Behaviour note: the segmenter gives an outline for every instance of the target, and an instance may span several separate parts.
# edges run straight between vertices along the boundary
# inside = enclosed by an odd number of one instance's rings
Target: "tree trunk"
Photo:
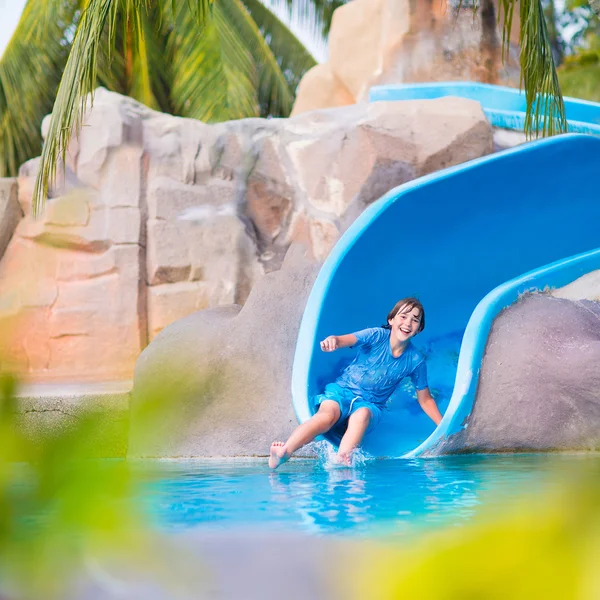
[[[484,68],[482,80],[485,83],[497,83],[498,79],[498,72],[501,61],[501,44],[497,29],[497,18],[496,11],[493,0],[482,0],[479,9],[481,24],[481,40],[480,44],[482,59],[482,63]]]

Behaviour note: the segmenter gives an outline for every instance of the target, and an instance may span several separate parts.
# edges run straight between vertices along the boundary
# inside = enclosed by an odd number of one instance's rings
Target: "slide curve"
[[[413,342],[427,357],[430,386],[445,417],[436,430],[420,409],[409,381],[393,395],[388,414],[373,435],[365,437],[364,449],[375,456],[416,457],[432,454],[439,443],[464,427],[475,398],[480,366],[491,323],[498,312],[513,302],[523,291],[561,286],[600,267],[600,205],[598,198],[597,164],[600,158],[600,138],[592,135],[568,134],[523,145],[426,176],[395,188],[364,211],[341,238],[325,262],[309,296],[299,333],[292,375],[293,404],[299,421],[304,422],[314,413],[312,398],[334,379],[354,355],[350,348],[322,354],[318,342],[328,335],[345,333],[383,324],[391,307],[402,297],[417,295],[426,307],[427,327]],[[336,444],[341,432],[332,432],[325,437]]]

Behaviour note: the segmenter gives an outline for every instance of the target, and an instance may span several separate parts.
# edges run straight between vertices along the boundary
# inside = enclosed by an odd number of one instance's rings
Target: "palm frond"
[[[124,33],[125,29],[119,22],[115,29],[114,33],[110,31],[109,27],[105,27],[102,36],[99,46],[99,51],[97,59],[97,83],[102,86],[112,91],[126,95],[128,88],[128,83],[126,75],[126,60],[124,50],[125,44]],[[118,22],[122,19],[124,15],[120,14],[117,16]]]
[[[212,14],[202,29],[198,28],[193,13],[180,9],[175,17],[175,24],[169,40],[169,55],[172,77],[171,102],[176,114],[208,121],[219,121],[258,115],[257,84],[257,70],[250,51],[229,20],[223,8],[223,0],[214,3]]]
[[[82,13],[53,108],[47,138],[42,150],[40,166],[34,189],[33,200],[33,211],[35,215],[39,214],[44,205],[50,183],[54,180],[59,158],[64,160],[67,147],[73,130],[78,131],[81,125],[88,93],[92,92],[96,84],[97,62],[103,30],[107,24],[112,25],[116,20],[118,0],[90,0]]]
[[[162,18],[158,11],[154,7],[148,12],[140,11],[135,15],[134,30],[133,66],[127,94],[154,109],[170,112],[169,89],[170,85],[169,72],[166,61],[166,37],[163,33]]]
[[[79,131],[89,95],[93,93],[96,82],[103,41],[108,40],[110,50],[114,45],[119,14],[124,14],[125,23],[132,23],[132,27],[142,27],[142,21],[137,21],[135,16],[143,11],[147,13],[152,10],[156,3],[151,0],[86,0],[76,31],[55,101],[46,142],[43,146],[39,170],[34,189],[33,200],[33,213],[38,214],[42,209],[46,199],[49,185],[54,179],[59,159],[63,159],[73,132]],[[196,28],[202,29],[210,8],[211,0],[188,0],[186,5],[194,16]],[[182,7],[173,0],[170,4],[172,10],[183,12]],[[102,36],[108,26],[108,39]],[[109,51],[106,58],[110,61],[113,53]],[[144,93],[148,91],[147,84]]]
[[[567,124],[564,105],[547,25],[545,20],[542,0],[498,0],[498,19],[502,27],[502,53],[504,61],[508,56],[511,30],[514,16],[515,5],[519,3],[520,13],[520,51],[521,83],[525,90],[527,106],[525,124],[525,130],[528,135],[551,135],[567,131]],[[478,10],[480,2],[474,2],[474,11]],[[458,8],[462,8],[462,1],[458,1]]]
[[[271,63],[261,59],[262,48],[258,47],[259,53],[254,53],[259,66],[259,76],[260,80],[259,97],[262,115],[288,116],[289,110],[287,101],[283,104],[277,102],[277,96],[273,94],[279,89],[278,85],[284,86],[278,83],[280,71],[282,73],[292,98],[303,75],[311,68],[316,65],[316,60],[301,42],[281,20],[258,0],[242,0],[250,15],[268,46],[277,64],[277,70]]]
[[[0,61],[0,176],[14,176],[23,162],[39,154],[41,147],[40,125],[45,115],[50,112],[52,105],[69,52],[68,30],[74,20],[79,6],[78,1],[66,2],[62,0],[28,0],[16,29]]]
[[[521,0],[520,7],[521,30],[520,28],[521,52],[520,57],[522,82],[525,90],[527,106],[525,125],[526,132],[537,135],[541,132],[545,136],[567,131],[567,124],[563,100],[553,55],[551,42],[544,16],[544,12],[541,0]],[[505,5],[510,0],[502,0]]]
[[[169,97],[169,73],[166,54],[166,37],[163,16],[158,5],[153,4],[148,12],[144,10],[137,12],[129,20],[124,9],[118,12],[114,36],[111,40],[109,27],[105,27],[102,35],[97,62],[97,82],[108,89],[124,95],[128,95],[152,108],[166,112],[171,112]]]

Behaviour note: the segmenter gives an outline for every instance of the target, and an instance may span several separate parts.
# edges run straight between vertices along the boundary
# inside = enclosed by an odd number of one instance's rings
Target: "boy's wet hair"
[[[409,312],[416,308],[420,311],[420,316],[421,318],[419,328],[417,332],[418,333],[422,332],[425,327],[425,312],[422,303],[417,299],[413,297],[410,297],[399,300],[387,316],[386,324],[381,327],[388,329],[392,329],[388,322],[393,319],[400,310],[401,309],[406,309],[400,312]]]

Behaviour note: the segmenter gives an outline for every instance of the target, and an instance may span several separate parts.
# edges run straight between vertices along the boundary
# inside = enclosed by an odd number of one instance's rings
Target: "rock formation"
[[[334,13],[329,38],[329,60],[314,67],[302,78],[293,111],[294,115],[320,108],[349,105],[366,100],[371,86],[381,84],[463,80],[519,86],[518,45],[513,42],[518,40],[518,9],[514,14],[511,35],[511,43],[506,61],[502,65],[501,48],[502,33],[498,29],[498,3],[491,0],[483,0],[475,14],[470,3],[463,3],[462,9],[458,11],[458,3],[441,0],[421,0],[414,2],[407,0],[354,0],[336,9]]]
[[[296,423],[291,401],[290,385],[294,352],[303,309],[319,267],[300,246],[294,246],[281,270],[266,275],[256,284],[243,308],[238,306],[218,307],[194,313],[166,327],[141,354],[136,367],[134,389],[131,407],[129,456],[196,457],[266,455],[272,440],[286,439]],[[157,390],[167,390],[166,398],[159,398],[157,411],[170,413],[165,417],[169,423],[148,437],[143,427],[146,422],[141,416],[148,405],[156,400],[154,396]]]
[[[65,175],[56,182],[42,219],[34,220],[31,215],[31,194],[39,160],[28,161],[19,172],[18,207],[12,194],[9,214],[24,213],[0,263],[0,287],[11,292],[2,296],[0,312],[20,317],[10,354],[32,380],[51,381],[117,380],[130,378],[139,352],[166,325],[200,309],[234,303],[242,305],[256,282],[265,274],[278,269],[292,241],[305,243],[315,259],[324,259],[342,231],[371,202],[395,186],[421,175],[492,152],[492,131],[478,103],[458,98],[365,105],[315,112],[290,119],[250,119],[211,125],[154,112],[126,97],[99,89],[78,138],[69,145]],[[14,227],[9,218],[1,223],[9,233]]]
[[[578,450],[600,450],[600,307],[600,303],[588,300],[568,300],[544,294],[529,294],[501,313],[495,320],[487,345],[481,371],[475,406],[464,430],[448,439],[440,448],[443,453],[470,452]]]

